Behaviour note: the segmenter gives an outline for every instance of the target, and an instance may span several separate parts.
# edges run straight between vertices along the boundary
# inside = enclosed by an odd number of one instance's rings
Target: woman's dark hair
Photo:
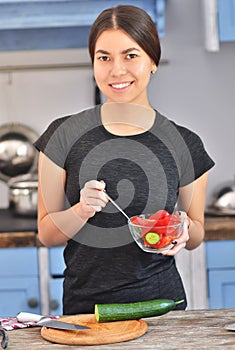
[[[101,35],[103,31],[111,29],[118,29],[122,30],[128,34],[148,55],[154,62],[158,66],[160,60],[161,54],[161,48],[158,34],[156,26],[150,16],[143,10],[135,6],[127,5],[118,5],[118,6],[106,9],[100,13],[91,27],[89,35],[88,45],[89,49],[89,53],[91,58],[92,64],[94,61],[95,47],[97,39]]]

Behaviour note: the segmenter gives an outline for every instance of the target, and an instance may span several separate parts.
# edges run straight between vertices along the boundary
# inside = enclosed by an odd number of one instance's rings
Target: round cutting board
[[[70,345],[95,345],[108,344],[126,341],[139,337],[144,334],[147,330],[147,323],[143,320],[132,320],[111,322],[101,323],[97,323],[94,314],[84,314],[80,315],[77,315],[65,317],[61,317],[60,320],[63,321],[76,324],[86,325],[91,328],[88,330],[60,330],[49,328],[43,327],[41,330],[41,334],[43,338],[52,342],[61,344]]]

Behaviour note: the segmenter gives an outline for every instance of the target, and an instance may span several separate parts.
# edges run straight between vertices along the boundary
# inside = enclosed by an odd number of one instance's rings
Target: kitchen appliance
[[[37,190],[38,184],[36,172],[37,171],[38,153],[33,145],[34,141],[38,138],[38,134],[32,129],[26,125],[18,123],[7,123],[0,126],[0,180],[4,181],[8,186],[9,194],[9,208],[14,214],[23,215],[36,216],[37,210]]]
[[[33,143],[38,137],[38,134],[33,130],[27,126],[22,124],[16,123],[6,123],[0,127],[0,179],[6,182],[13,177],[31,172],[34,172],[37,166],[37,157],[38,153],[36,149],[34,148]]]
[[[37,192],[38,190],[38,179],[37,174],[30,174],[21,175],[12,178],[8,181],[9,201],[9,208],[15,215],[32,216],[37,216],[37,202],[38,196]]]
[[[235,215],[235,180],[233,181],[229,181],[224,183],[220,185],[216,191],[214,193],[214,198],[212,203],[209,207],[209,212],[214,212],[215,214],[222,215]]]

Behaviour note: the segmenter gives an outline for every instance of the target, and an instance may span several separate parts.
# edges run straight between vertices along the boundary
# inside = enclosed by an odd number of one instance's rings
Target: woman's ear
[[[151,74],[155,74],[157,70],[157,66],[155,65],[153,65],[153,67],[151,71]]]

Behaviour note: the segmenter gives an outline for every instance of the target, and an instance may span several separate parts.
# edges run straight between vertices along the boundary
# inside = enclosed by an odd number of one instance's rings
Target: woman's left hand
[[[177,243],[170,249],[162,252],[161,254],[164,255],[169,256],[173,256],[177,254],[178,252],[184,248],[185,248],[186,244],[189,239],[189,235],[188,230],[187,219],[183,227],[183,231],[182,233],[176,240]]]

